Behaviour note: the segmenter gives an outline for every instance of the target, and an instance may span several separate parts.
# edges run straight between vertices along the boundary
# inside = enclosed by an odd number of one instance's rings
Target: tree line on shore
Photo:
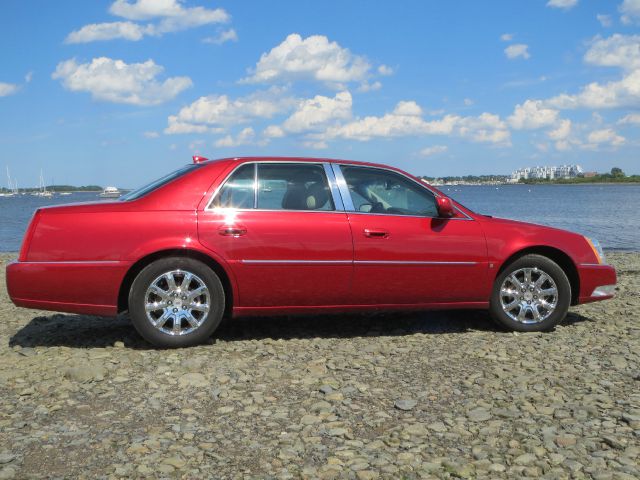
[[[609,173],[605,173],[587,176],[583,174],[579,174],[575,177],[567,178],[557,178],[551,179],[533,178],[527,179],[521,178],[517,183],[526,184],[572,184],[595,183],[640,183],[640,175],[626,175],[619,167],[613,167]],[[424,176],[418,177],[430,183],[437,180],[446,184],[455,182],[470,183],[510,183],[511,175],[466,175],[464,176],[450,176],[436,177]]]

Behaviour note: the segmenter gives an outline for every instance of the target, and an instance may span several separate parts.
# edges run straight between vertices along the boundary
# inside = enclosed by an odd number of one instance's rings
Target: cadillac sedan
[[[597,241],[558,229],[476,214],[420,180],[395,168],[375,164],[336,160],[300,158],[232,158],[213,161],[194,156],[194,162],[115,201],[38,208],[26,232],[18,259],[7,266],[7,287],[13,303],[22,307],[108,316],[128,311],[136,330],[152,344],[162,347],[182,347],[201,343],[211,336],[225,316],[301,314],[307,313],[439,309],[489,309],[491,316],[505,328],[518,331],[547,331],[563,320],[570,305],[612,298],[617,274],[606,262]]]

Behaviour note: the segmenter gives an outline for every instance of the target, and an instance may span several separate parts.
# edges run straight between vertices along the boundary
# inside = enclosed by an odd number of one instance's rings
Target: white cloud
[[[330,42],[326,36],[320,35],[310,36],[304,39],[298,34],[289,34],[282,43],[262,55],[249,77],[241,81],[247,83],[289,81],[299,79],[314,80],[336,85],[357,81],[364,81],[370,75],[371,65],[364,57],[352,54],[348,49],[342,47],[336,42]]]
[[[154,139],[159,137],[159,133],[156,131],[146,131],[143,133],[144,137],[151,139]]]
[[[254,130],[250,126],[244,129],[235,137],[228,135],[216,141],[215,144],[216,147],[233,147],[250,144],[254,142],[255,134]]]
[[[548,7],[565,9],[566,10],[570,9],[577,5],[578,1],[579,0],[550,0],[546,3]]]
[[[113,22],[93,24],[86,25],[79,29],[70,33],[65,40],[65,43],[73,44],[76,43],[86,43],[96,41],[100,41],[116,39],[121,39],[135,41],[142,39],[145,33],[145,28],[133,22],[125,21],[127,22]]]
[[[464,117],[459,120],[457,131],[458,135],[476,142],[486,143],[490,143],[498,145],[510,145],[510,133],[506,123],[497,115],[485,112],[477,117]]]
[[[393,112],[393,114],[401,116],[418,116],[422,115],[423,111],[421,107],[414,101],[401,101],[397,103],[397,104]]]
[[[520,57],[525,59],[529,59],[530,55],[528,51],[528,45],[524,44],[514,44],[510,45],[503,50],[508,59],[516,59]]]
[[[66,39],[66,43],[84,43],[103,40],[122,39],[133,41],[138,41],[146,35],[160,36],[166,33],[178,31],[210,24],[224,23],[229,21],[230,17],[223,8],[209,9],[202,7],[183,7],[183,0],[137,0],[133,2],[126,0],[117,0],[108,8],[111,14],[126,19],[127,21],[110,22],[90,24],[70,33]],[[136,23],[134,21],[152,21],[157,22],[144,24]]]
[[[446,152],[448,149],[448,147],[443,145],[436,145],[428,147],[427,147],[421,150],[420,150],[419,154],[426,157]]]
[[[477,142],[482,142],[505,145],[510,142],[510,133],[505,122],[496,115],[484,113],[477,117],[462,117],[454,115],[447,115],[439,120],[425,121],[422,117],[422,110],[414,101],[403,101],[398,103],[393,111],[382,116],[368,116],[337,126],[330,127],[323,133],[309,135],[316,140],[328,140],[336,138],[363,141],[367,141],[373,138],[389,138],[426,135],[456,135]]]
[[[312,141],[307,141],[303,142],[303,146],[314,149],[319,150],[328,148],[328,144],[324,141],[314,141],[310,140]]]
[[[33,71],[29,71],[25,76],[24,79],[25,83],[27,83],[27,84],[31,82],[33,78]]]
[[[598,36],[592,39],[589,50],[585,54],[584,58],[585,62],[593,65],[617,67],[627,70],[631,70],[640,68],[640,35],[630,35],[614,34],[608,38],[602,38]]]
[[[18,85],[9,83],[0,82],[0,97],[8,96],[17,93],[20,87]]]
[[[321,129],[331,123],[341,120],[349,119],[352,114],[351,110],[352,106],[352,95],[347,91],[337,93],[334,98],[318,95],[311,99],[303,100],[299,105],[296,110],[283,124],[283,128],[287,131],[297,133]]]
[[[59,79],[65,88],[71,91],[83,91],[91,93],[94,99],[111,102],[138,105],[156,105],[175,98],[182,91],[192,86],[192,80],[188,77],[172,77],[160,82],[155,78],[165,70],[162,66],[155,64],[152,59],[142,63],[127,64],[121,60],[115,60],[105,57],[93,58],[91,63],[78,64],[75,59],[60,62],[52,75],[52,79]]]
[[[606,128],[608,129],[595,130],[590,133],[587,138],[588,143],[582,146],[586,149],[595,149],[599,147],[617,147],[624,144],[626,140],[625,138],[619,135],[611,128]]]
[[[470,106],[474,104],[475,103],[472,99],[468,98],[465,98],[463,101],[463,102],[465,106]]]
[[[621,21],[625,24],[631,24],[640,21],[640,0],[624,0],[622,4],[618,7],[621,14]]]
[[[500,40],[505,42],[512,41],[514,37],[514,34],[510,33],[505,33],[500,36]]]
[[[629,114],[617,121],[618,124],[640,124],[640,114]]]
[[[207,37],[202,40],[203,43],[206,43],[220,45],[227,42],[238,42],[238,35],[234,29],[229,29],[220,32],[214,37]]]
[[[558,141],[565,140],[570,136],[572,129],[572,124],[571,120],[567,119],[562,119],[556,128],[548,132],[549,139]]]
[[[376,81],[372,83],[365,81],[358,86],[357,91],[365,93],[366,92],[375,91],[379,90],[382,86],[382,84],[380,81]]]
[[[621,80],[608,82],[603,84],[596,82],[591,83],[582,88],[580,92],[576,94],[562,94],[545,101],[544,103],[548,106],[561,109],[592,108],[596,109],[605,108],[630,107],[640,106],[640,68],[624,76]]]
[[[596,17],[602,26],[603,27],[610,27],[613,25],[613,21],[611,15],[603,14],[597,14]]]
[[[382,64],[383,65],[378,66],[377,70],[379,74],[385,76],[389,76],[393,74],[394,72],[392,68],[386,65]]]
[[[225,95],[212,95],[201,97],[188,106],[182,108],[177,115],[168,116],[168,127],[164,130],[167,134],[202,132],[208,131],[213,127],[225,127],[245,123],[258,118],[266,119],[278,114],[284,113],[294,108],[296,104],[296,100],[290,97],[284,97],[281,90],[273,88],[266,91],[256,92],[248,96],[232,99]]]
[[[509,124],[515,129],[519,130],[524,129],[536,129],[547,126],[552,125],[556,120],[559,112],[557,110],[545,107],[543,102],[539,100],[527,100],[522,104],[516,105],[514,112],[508,119]]]
[[[274,125],[269,125],[263,132],[263,137],[268,138],[281,138],[285,136],[285,132],[284,131],[280,126]]]

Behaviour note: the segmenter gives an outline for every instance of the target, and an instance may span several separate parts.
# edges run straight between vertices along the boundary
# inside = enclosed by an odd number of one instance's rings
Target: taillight
[[[41,216],[41,212],[40,209],[37,209],[34,214],[25,233],[20,252],[18,261],[26,261],[31,241],[36,228]]]

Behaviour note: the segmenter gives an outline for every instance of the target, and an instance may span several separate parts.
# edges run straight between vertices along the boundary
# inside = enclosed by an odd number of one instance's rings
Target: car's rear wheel
[[[169,257],[155,261],[143,269],[134,280],[129,297],[129,309],[134,326],[140,335],[155,346],[170,348],[186,347],[203,343],[211,336],[220,323],[224,312],[225,296],[221,281],[211,269],[200,261],[183,257]]]
[[[499,323],[510,330],[526,332],[550,330],[565,319],[571,300],[571,285],[565,273],[560,266],[550,259],[544,256],[535,254],[530,254],[519,258],[507,266],[497,277],[494,285],[490,303],[490,312],[493,318]]]

